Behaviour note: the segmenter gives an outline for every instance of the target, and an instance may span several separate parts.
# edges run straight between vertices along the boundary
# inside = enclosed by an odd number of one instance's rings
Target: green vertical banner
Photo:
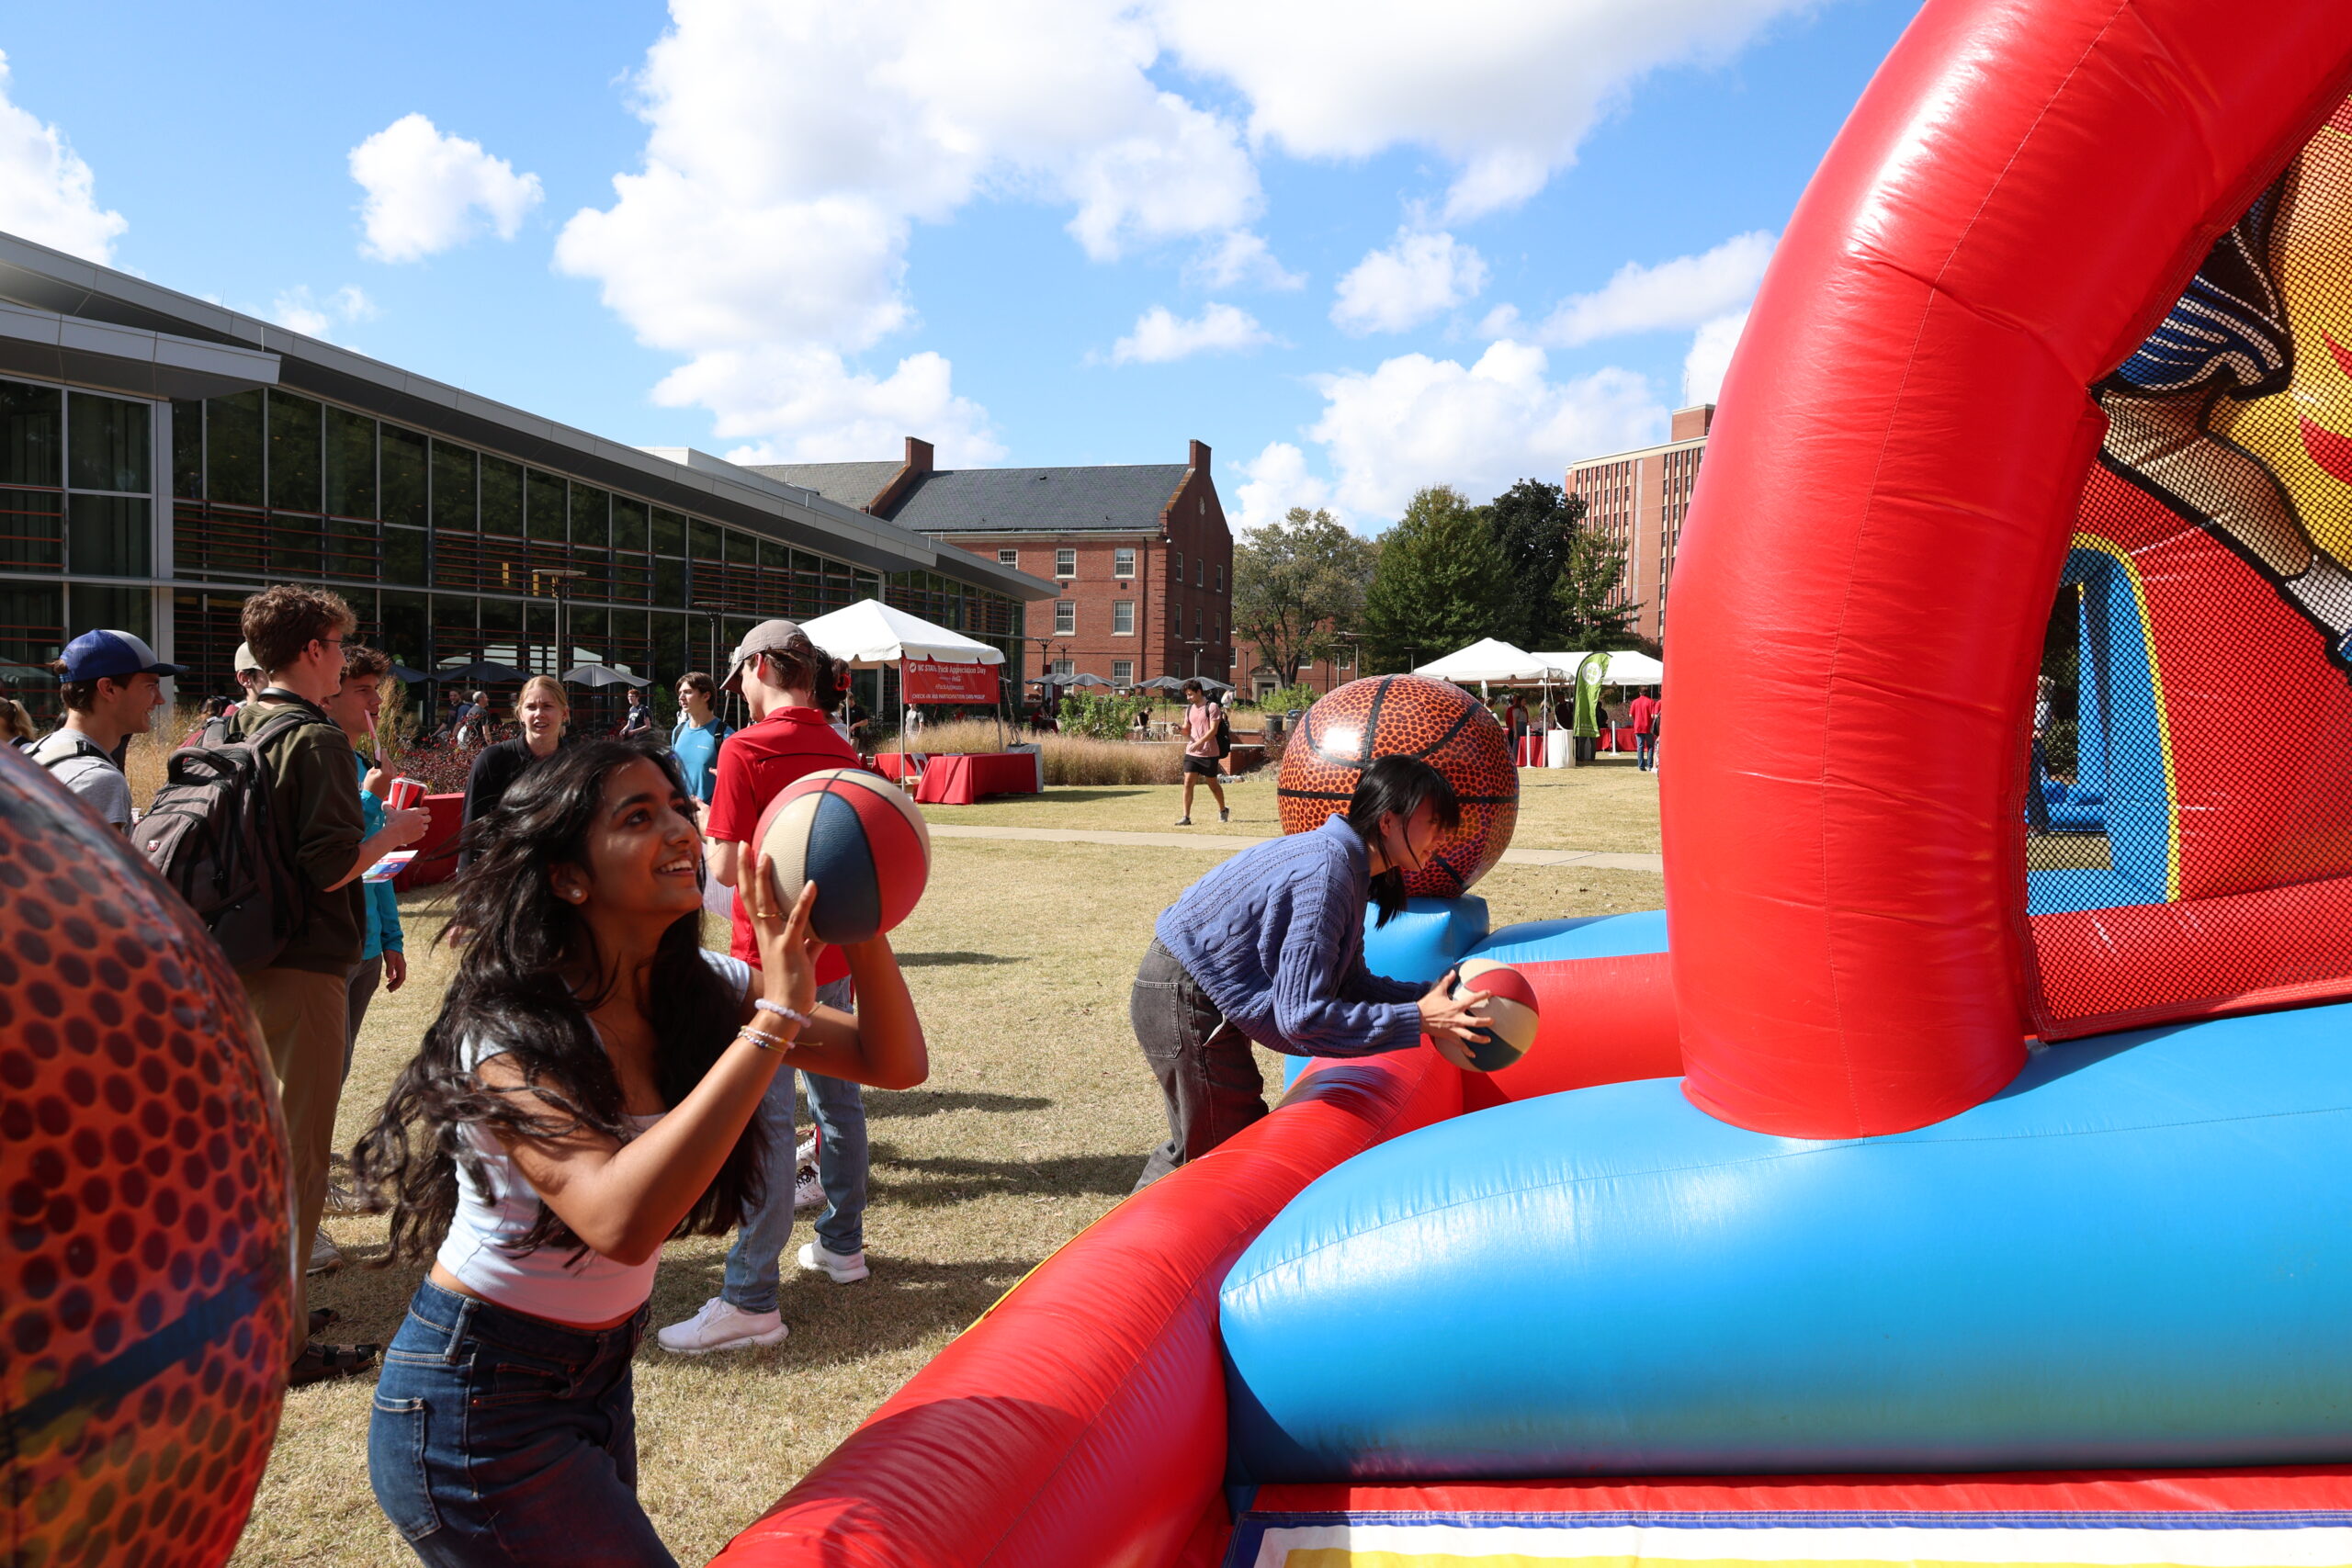
[[[1598,693],[1605,678],[1609,659],[1607,654],[1596,652],[1586,656],[1577,668],[1575,682],[1573,734],[1582,738],[1596,738],[1599,733],[1597,718]]]

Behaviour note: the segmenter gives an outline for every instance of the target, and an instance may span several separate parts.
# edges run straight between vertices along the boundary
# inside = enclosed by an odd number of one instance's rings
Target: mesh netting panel
[[[2136,1023],[2352,993],[2352,105],[2346,106],[2216,247],[2180,301],[2143,347],[2098,391],[2110,431],[2086,484],[2045,651],[2027,788],[2028,924],[2041,1032],[2057,1037]]]

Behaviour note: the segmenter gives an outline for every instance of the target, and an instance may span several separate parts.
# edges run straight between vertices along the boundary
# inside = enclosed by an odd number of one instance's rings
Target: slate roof
[[[812,490],[828,499],[855,509],[865,509],[898,472],[901,465],[896,461],[848,461],[842,462],[764,465],[744,465],[752,472],[797,487]]]
[[[1160,516],[1188,469],[1181,464],[1170,464],[938,470],[927,476],[890,516],[899,525],[927,534],[1120,532],[1157,531]]]

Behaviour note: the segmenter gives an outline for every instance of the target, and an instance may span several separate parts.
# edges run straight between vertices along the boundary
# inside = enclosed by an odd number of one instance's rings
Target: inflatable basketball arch
[[[1418,978],[1472,951],[1512,962],[1543,995],[1543,1037],[1518,1067],[1470,1082],[1429,1050],[1309,1067],[1263,1123],[1117,1208],[1033,1273],[728,1548],[724,1564],[1283,1565],[2001,1562],[2193,1565],[2352,1564],[2352,8],[2337,0],[1928,0],[1838,139],[1789,225],[1732,368],[1675,581],[1663,799],[1666,911],[1485,932],[1468,898],[1382,933],[1376,962]]]

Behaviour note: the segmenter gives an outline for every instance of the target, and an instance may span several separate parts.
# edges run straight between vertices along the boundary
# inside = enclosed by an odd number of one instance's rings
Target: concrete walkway
[[[1256,843],[1267,841],[1266,838],[1206,832],[1146,832],[1114,830],[1081,831],[1006,826],[931,824],[928,830],[933,838],[1078,843],[1114,846],[1185,849],[1228,854]],[[1505,852],[1502,863],[1519,865],[1571,866],[1663,873],[1662,855],[1541,849],[1514,849]]]

